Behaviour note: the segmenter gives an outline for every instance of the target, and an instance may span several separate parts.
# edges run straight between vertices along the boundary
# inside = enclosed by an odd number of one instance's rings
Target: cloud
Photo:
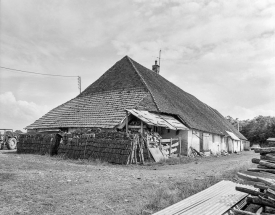
[[[34,0],[2,0],[1,5],[1,65],[24,70],[44,73],[81,76],[83,88],[87,87],[123,56],[128,55],[149,69],[162,49],[161,75],[194,96],[226,115],[241,118],[238,114],[248,111],[248,115],[260,113],[273,114],[270,110],[274,109],[275,75],[274,47],[275,31],[274,23],[275,15],[275,5],[273,0],[233,0],[229,1],[207,0],[138,0],[98,1],[51,0],[38,2]],[[32,101],[39,107],[54,107],[76,96],[78,92],[76,79],[58,79],[1,71],[0,93],[11,92],[18,100],[27,101]]]
[[[5,128],[20,129],[21,130],[49,111],[49,107],[44,105],[41,106],[36,104],[33,102],[24,101],[18,100],[16,99],[12,92],[6,92],[2,94],[0,94],[0,105],[1,109],[0,116],[1,121],[0,122],[0,126],[1,128]]]

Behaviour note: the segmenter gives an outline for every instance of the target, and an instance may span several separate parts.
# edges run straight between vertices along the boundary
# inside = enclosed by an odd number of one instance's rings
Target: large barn
[[[180,137],[182,144],[182,154],[190,154],[189,147],[201,152],[210,151],[215,154],[223,151],[232,152],[237,152],[243,150],[243,143],[247,139],[236,129],[216,110],[202,102],[192,95],[186,92],[167,80],[159,74],[159,68],[157,64],[153,65],[153,69],[151,70],[143,66],[127,56],[125,56],[75,98],[53,109],[43,116],[27,127],[28,130],[59,129],[70,132],[78,128],[95,128],[119,130],[125,130],[138,129],[139,133],[147,129],[153,132],[157,132],[163,138],[173,138]]]

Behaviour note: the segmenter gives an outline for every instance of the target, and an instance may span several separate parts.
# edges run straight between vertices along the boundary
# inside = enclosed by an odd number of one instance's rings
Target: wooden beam
[[[231,210],[234,212],[234,215],[257,215],[257,213],[254,213],[246,211],[235,209]]]
[[[238,186],[237,185],[235,189],[238,191],[243,192],[249,194],[253,196],[263,195],[265,194],[258,191],[253,190],[248,188]]]
[[[264,184],[269,186],[273,189],[275,189],[275,183],[273,183],[269,180],[271,179],[267,179],[260,177],[251,175],[238,172],[237,174],[238,176],[239,177],[246,180],[251,181],[264,183]]]
[[[275,156],[273,156],[270,154],[265,154],[267,155],[262,155],[261,154],[260,159],[265,160],[271,161],[275,162]]]
[[[181,141],[181,137],[179,137],[179,150],[178,157],[182,156],[181,155],[181,146],[182,148],[181,143],[182,145]]]
[[[250,203],[257,204],[262,206],[266,206],[270,207],[275,208],[275,201],[269,200],[271,199],[266,199],[258,197],[256,197],[248,196],[247,198],[247,202]]]
[[[272,163],[265,161],[260,161],[259,164],[266,167],[275,169],[275,164],[273,163]]]
[[[261,154],[275,153],[275,147],[269,147],[265,148],[256,148],[254,149],[255,153],[263,153]]]
[[[252,163],[259,164],[260,160],[261,159],[256,158],[252,158]]]
[[[141,122],[141,135],[145,134],[144,133],[144,125],[142,120]]]
[[[250,168],[246,170],[249,170],[247,171],[258,172],[267,172],[275,174],[275,169],[271,169],[259,168]]]
[[[126,109],[126,133],[128,133],[128,111]]]

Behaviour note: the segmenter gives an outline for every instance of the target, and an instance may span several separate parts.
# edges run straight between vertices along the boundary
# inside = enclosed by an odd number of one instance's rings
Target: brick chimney
[[[157,59],[155,62],[155,65],[152,65],[152,70],[158,74],[159,74],[159,65],[157,63]]]

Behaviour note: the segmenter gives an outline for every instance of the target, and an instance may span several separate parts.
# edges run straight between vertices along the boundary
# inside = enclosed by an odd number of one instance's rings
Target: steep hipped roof
[[[181,89],[158,74],[148,69],[126,56],[119,61],[84,91],[75,98],[54,109],[27,127],[28,128],[85,127],[97,127],[112,128],[121,122],[125,115],[125,109],[129,109],[133,108],[143,110],[166,113],[176,115],[189,127],[203,131],[218,134],[227,135],[226,131],[230,131],[237,135],[241,140],[246,138],[236,130],[219,112],[200,101],[195,97]]]

